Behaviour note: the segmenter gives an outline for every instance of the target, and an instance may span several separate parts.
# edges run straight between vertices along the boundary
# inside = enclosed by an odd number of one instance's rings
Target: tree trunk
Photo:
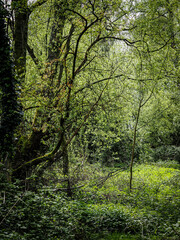
[[[134,157],[135,146],[136,144],[137,128],[139,119],[141,107],[142,107],[142,99],[140,99],[139,106],[138,105],[138,110],[135,124],[134,129],[133,141],[132,152],[131,158],[130,169],[130,192],[132,188],[133,173],[133,169]]]
[[[13,64],[10,54],[10,43],[6,31],[7,28],[5,20],[7,12],[6,13],[2,2],[0,2],[0,61],[1,65],[0,72],[0,86],[1,96],[0,103],[1,101],[0,110],[0,156],[5,168],[7,175],[8,180],[10,180],[10,176],[11,166],[12,162],[11,161],[13,153],[13,144],[14,132],[20,120],[19,107],[17,100],[16,90],[15,88],[16,82],[14,77]]]
[[[15,17],[14,30],[14,55],[16,70],[17,74],[19,79],[24,80],[25,76],[26,68],[26,51],[28,32],[28,27],[29,13],[27,5],[27,0],[14,0],[13,3],[13,8]]]

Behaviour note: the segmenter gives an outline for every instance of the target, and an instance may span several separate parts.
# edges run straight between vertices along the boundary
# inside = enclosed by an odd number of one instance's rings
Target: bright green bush
[[[86,202],[95,203],[99,206],[98,202],[105,205],[109,205],[109,202],[113,203],[115,208],[121,207],[121,209],[125,207],[129,217],[128,221],[130,232],[133,232],[133,228],[140,232],[145,236],[150,234],[164,236],[168,239],[168,237],[173,237],[173,239],[179,239],[178,231],[173,229],[178,223],[180,208],[180,171],[171,167],[175,165],[174,164],[166,162],[166,167],[162,167],[162,164],[145,165],[145,164],[135,166],[133,172],[133,188],[131,192],[129,190],[129,171],[121,171],[115,176],[108,179],[101,185],[91,187],[87,187],[83,190],[81,190],[80,198],[85,200]]]

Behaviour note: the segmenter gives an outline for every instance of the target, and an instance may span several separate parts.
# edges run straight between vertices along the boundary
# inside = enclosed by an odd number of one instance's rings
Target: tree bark
[[[133,141],[132,152],[131,156],[130,171],[130,186],[129,184],[130,188],[130,192],[132,189],[132,185],[133,175],[133,171],[134,155],[135,147],[136,143],[137,129],[139,118],[142,105],[142,99],[140,99],[139,106],[138,105],[138,110],[135,124],[134,129]]]
[[[0,61],[1,65],[0,72],[0,87],[1,95],[0,104],[1,102],[0,109],[0,156],[5,168],[7,175],[8,180],[10,180],[11,162],[13,151],[14,132],[16,128],[20,121],[20,109],[17,101],[16,84],[17,83],[14,77],[13,61],[12,61],[10,53],[10,42],[7,35],[6,28],[7,30],[7,25],[5,20],[7,13],[5,10],[2,2],[0,2]]]
[[[26,68],[26,50],[28,34],[28,22],[30,13],[28,9],[27,2],[27,0],[13,0],[13,8],[15,17],[14,28],[14,34],[13,32],[14,38],[14,55],[16,71],[19,79],[24,80],[25,76]]]

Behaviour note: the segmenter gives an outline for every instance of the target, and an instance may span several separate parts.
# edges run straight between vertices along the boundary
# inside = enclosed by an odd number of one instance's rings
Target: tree
[[[3,4],[0,0],[0,33],[1,37],[0,40],[0,60],[1,64],[0,75],[0,94],[1,92],[0,101],[1,110],[0,115],[0,153],[1,161],[4,165],[4,167],[7,172],[8,180],[10,175],[11,174],[7,171],[10,170],[11,162],[12,157],[13,159],[14,132],[20,121],[20,106],[17,100],[18,91],[16,90],[17,80],[15,79],[13,65],[12,57],[10,49],[10,43],[7,34],[7,25],[5,19],[9,17],[7,12]]]
[[[39,164],[39,173],[56,162],[63,162],[64,174],[68,176],[69,160],[68,153],[70,144],[88,119],[91,114],[95,115],[95,108],[99,111],[98,115],[103,117],[101,106],[106,102],[110,103],[111,93],[118,96],[118,90],[113,92],[111,87],[122,81],[124,91],[120,99],[119,108],[124,108],[120,114],[125,114],[126,123],[131,129],[133,111],[127,112],[133,98],[136,82],[142,81],[147,91],[153,88],[154,82],[160,82],[155,92],[167,81],[167,72],[173,80],[174,75],[178,80],[178,68],[176,63],[176,74],[172,73],[172,66],[177,55],[178,37],[178,11],[173,7],[179,4],[175,0],[171,2],[159,0],[155,3],[151,1],[102,1],[80,0],[69,1],[63,0],[45,1],[41,0],[31,4],[26,1],[17,0],[7,9],[12,12],[11,24],[16,70],[17,75],[21,81],[21,91],[20,98],[24,112],[24,118],[16,134],[18,140],[16,144],[16,151],[12,163],[13,176],[25,180]],[[166,61],[170,52],[173,57],[173,61]],[[118,63],[117,51],[123,60]],[[141,77],[135,75],[137,71],[141,72]],[[23,29],[20,25],[23,20]],[[159,25],[165,30],[161,31]],[[127,130],[125,126],[120,127]],[[169,32],[169,28],[174,31]]]
[[[41,164],[41,171],[55,162],[64,159],[64,173],[68,175],[68,145],[77,134],[90,115],[94,110],[107,86],[109,80],[117,76],[108,61],[108,52],[104,51],[102,46],[108,47],[115,41],[120,41],[130,46],[137,43],[127,36],[126,32],[131,30],[131,23],[127,22],[127,28],[120,31],[118,27],[119,22],[124,23],[124,19],[132,10],[134,6],[121,2],[114,1],[110,3],[106,1],[61,1],[57,0],[52,3],[45,1],[38,1],[31,5],[26,2],[14,1],[12,5],[12,9],[15,17],[14,28],[12,26],[12,31],[14,38],[14,53],[17,72],[21,82],[22,89],[20,98],[24,109],[24,119],[17,133],[16,153],[12,162],[13,176],[22,179],[26,178],[38,164]],[[90,96],[80,105],[83,98],[84,94]],[[36,39],[31,33],[36,30],[38,33]],[[44,17],[43,25],[37,19],[42,19],[42,12]],[[23,28],[19,27],[21,21],[25,22]],[[95,95],[90,94],[92,87],[96,93]],[[34,21],[39,24],[32,27]],[[100,71],[97,66],[101,64],[102,67]],[[113,13],[115,18],[110,17]],[[27,57],[25,48],[28,52]],[[36,48],[40,43],[40,47]]]
[[[140,18],[136,18],[139,25],[139,30],[134,34],[141,33],[143,41],[141,48],[141,53],[142,59],[146,59],[147,64],[145,65],[150,69],[146,73],[146,77],[150,72],[149,79],[157,79],[157,85],[154,92],[155,100],[152,104],[148,112],[146,113],[148,117],[145,117],[148,124],[145,128],[147,132],[147,137],[146,142],[149,142],[151,147],[154,148],[165,145],[171,145],[173,141],[170,136],[173,136],[172,132],[174,131],[175,142],[178,143],[178,138],[176,133],[178,128],[178,122],[175,120],[179,114],[178,106],[179,98],[179,43],[179,2],[175,0],[169,1],[160,1],[153,2],[149,1],[143,1],[139,4],[142,11]]]

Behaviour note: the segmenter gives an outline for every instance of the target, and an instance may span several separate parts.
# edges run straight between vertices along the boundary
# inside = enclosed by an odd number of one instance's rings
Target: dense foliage
[[[1,202],[1,231],[0,235],[1,239],[64,239],[121,239],[120,236],[125,233],[128,240],[128,234],[133,234],[139,239],[179,239],[180,233],[179,228],[180,194],[178,181],[180,172],[176,167],[179,167],[177,163],[165,163],[159,162],[158,165],[145,165],[136,166],[134,173],[135,187],[131,193],[128,186],[129,180],[128,171],[119,170],[113,174],[108,178],[109,172],[108,168],[103,172],[99,172],[98,166],[90,166],[84,165],[79,180],[79,184],[85,183],[84,187],[75,190],[73,199],[70,199],[63,193],[61,184],[55,185],[53,190],[52,185],[40,186],[37,192],[27,191],[23,192],[17,185],[1,184],[3,191]],[[114,234],[116,232],[122,233],[119,236]],[[61,175],[57,174],[57,178],[61,179]]]
[[[83,239],[167,239],[176,240],[180,237],[179,224],[180,197],[179,187],[180,133],[180,5],[178,0],[126,0],[13,0],[0,1],[0,179],[0,217],[0,239],[7,239]]]

